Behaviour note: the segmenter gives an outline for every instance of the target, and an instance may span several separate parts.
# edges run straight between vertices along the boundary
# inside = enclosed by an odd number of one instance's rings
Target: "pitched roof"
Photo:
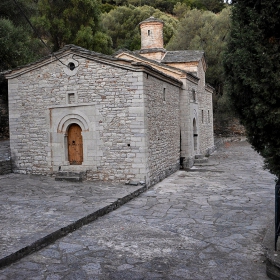
[[[183,72],[187,72],[181,69],[176,68],[168,65],[162,65],[162,63],[160,62],[155,61],[157,60],[150,59],[139,54],[140,52],[139,50],[135,51],[131,51],[126,49],[121,49],[114,53],[113,56],[116,57],[120,54],[123,53],[127,53],[132,55],[142,60],[159,66],[163,66],[172,70]]]
[[[61,61],[59,59],[62,54],[67,51],[70,51],[81,54],[85,54],[90,55],[94,57],[98,57],[105,58],[111,60],[117,60],[117,59],[109,55],[107,55],[88,50],[84,48],[71,44],[67,45],[66,45],[57,51],[41,58],[38,60],[25,65],[19,66],[13,69],[8,70],[1,72],[5,74],[6,74],[12,71],[18,70],[24,68],[35,65],[46,60],[50,58],[54,58],[52,59],[57,60]]]
[[[15,68],[15,69],[5,71],[0,73],[0,77],[4,75],[6,79],[12,78],[40,67],[43,65],[50,63],[57,60],[64,64],[61,60],[65,55],[70,52],[91,60],[95,60],[101,63],[107,63],[116,67],[128,69],[135,71],[141,71],[145,69],[147,71],[152,71],[154,75],[162,78],[163,76],[170,81],[180,86],[182,83],[181,81],[158,70],[150,65],[143,63],[131,61],[124,59],[91,51],[75,45],[66,45],[61,49],[54,53],[44,57],[39,60],[29,64]],[[68,67],[67,65],[64,66]]]
[[[164,22],[162,20],[155,18],[152,16],[143,21],[138,24],[141,25],[143,23],[155,22],[159,22],[164,24]]]
[[[125,49],[121,49],[114,53],[113,56],[118,57],[119,54],[126,53],[131,55],[143,61],[154,64],[155,65],[169,69],[172,71],[174,71],[184,73],[188,75],[197,80],[199,80],[199,78],[197,76],[190,72],[174,67],[171,66],[148,58],[139,54],[139,51],[132,51]]]
[[[165,56],[164,57],[161,62],[163,63],[182,62],[189,62],[200,61],[204,56],[204,51],[194,50],[184,50],[180,51],[167,51]]]

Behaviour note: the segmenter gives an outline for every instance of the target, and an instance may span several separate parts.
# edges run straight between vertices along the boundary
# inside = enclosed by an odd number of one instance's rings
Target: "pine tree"
[[[239,114],[241,121],[246,127],[248,139],[257,152],[258,152],[265,158],[265,166],[280,179],[280,68],[280,0],[238,0],[233,3],[232,18],[232,24],[230,38],[225,56],[225,71],[227,87],[237,113]]]

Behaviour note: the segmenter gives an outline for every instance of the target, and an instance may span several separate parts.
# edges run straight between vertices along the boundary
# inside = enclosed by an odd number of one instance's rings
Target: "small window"
[[[149,29],[148,31],[148,36],[152,35],[151,34],[151,31]]]
[[[75,93],[68,93],[67,99],[67,103],[70,104],[76,103],[75,102]]]
[[[163,88],[163,101],[166,101],[166,88]]]
[[[204,123],[204,111],[202,109],[202,123]]]
[[[208,123],[210,123],[210,111],[208,109]]]
[[[192,89],[192,98],[195,103],[196,100],[196,93],[194,89]]]

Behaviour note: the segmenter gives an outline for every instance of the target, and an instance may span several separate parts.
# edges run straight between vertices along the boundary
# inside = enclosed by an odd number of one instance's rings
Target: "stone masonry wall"
[[[161,22],[145,22],[140,25],[141,31],[141,49],[164,48],[163,47],[163,31],[162,33],[163,23]]]
[[[145,52],[141,53],[141,56],[145,57],[149,59],[154,60],[159,62],[161,60],[165,53],[160,51],[156,51],[152,52],[151,51],[149,52]],[[161,68],[160,70],[162,70]]]
[[[213,152],[214,146],[213,125],[213,120],[212,99],[212,93],[206,90],[205,92],[199,93],[199,119],[200,133],[199,137],[200,145],[200,153],[203,154],[207,154]]]
[[[172,84],[165,83],[150,76],[144,77],[146,113],[145,112],[148,131],[148,153],[149,175],[152,184],[154,184],[166,177],[175,171],[179,169],[180,151],[180,129],[179,98],[180,89]]]
[[[194,158],[197,153],[194,149],[194,131],[193,122],[194,118],[197,122],[198,102],[197,81],[196,83],[186,79],[184,82],[185,83],[184,90],[181,91],[180,107],[181,121],[181,147],[182,167],[189,168],[193,166]]]
[[[199,137],[199,148],[201,154],[206,154],[211,153],[214,149],[214,145],[213,124],[213,120],[212,97],[212,92],[206,90],[205,79],[205,74],[201,60],[198,65],[198,70],[197,68],[198,76],[200,79],[198,87],[198,111],[199,119],[198,117]]]
[[[142,72],[136,72],[81,58],[75,55],[76,73],[71,74],[65,66],[56,61],[26,73],[16,78],[9,80],[9,103],[10,107],[11,147],[12,156],[16,173],[52,174],[60,164],[62,168],[71,168],[81,171],[88,171],[91,177],[104,180],[125,181],[131,179],[143,180],[147,171],[144,165],[145,159],[143,135],[138,132],[144,129],[143,90]],[[81,166],[66,166],[64,162],[65,156],[65,132],[59,131],[55,124],[59,124],[63,115],[70,117],[77,114],[81,118],[86,119],[88,123],[88,129],[82,132],[85,142],[84,155],[88,160]],[[62,60],[66,65],[71,60],[72,54]],[[69,94],[74,94],[71,103]],[[57,112],[50,116],[50,111]],[[85,106],[90,109],[84,111]]]

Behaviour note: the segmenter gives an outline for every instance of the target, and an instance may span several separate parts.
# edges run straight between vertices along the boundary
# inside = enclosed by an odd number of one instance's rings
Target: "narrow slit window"
[[[166,88],[163,88],[163,101],[166,101]]]
[[[208,109],[208,123],[210,123],[210,111]]]
[[[202,123],[204,123],[204,111],[202,109]]]
[[[152,35],[151,34],[151,31],[149,29],[148,31],[148,36]]]
[[[196,93],[194,89],[192,89],[192,96],[194,103],[196,100]]]

